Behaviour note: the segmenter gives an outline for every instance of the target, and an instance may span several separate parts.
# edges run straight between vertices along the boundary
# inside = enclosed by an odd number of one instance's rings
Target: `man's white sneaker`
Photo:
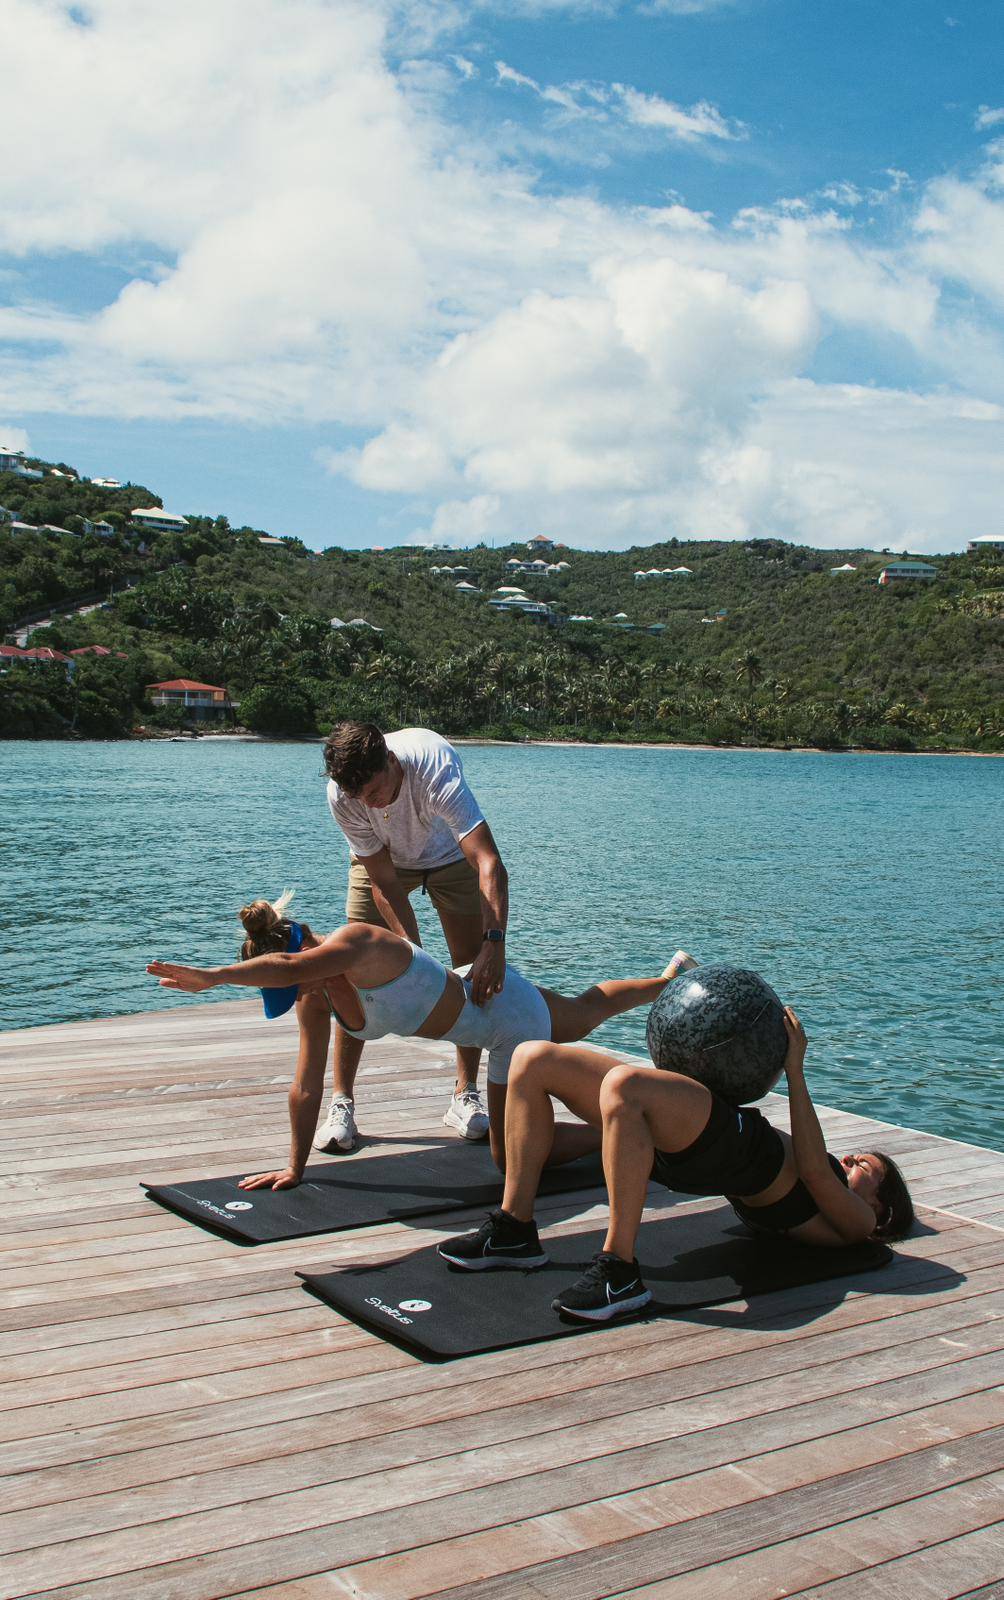
[[[443,1119],[445,1125],[454,1129],[463,1137],[470,1140],[481,1140],[487,1136],[489,1129],[489,1119],[478,1091],[476,1087],[469,1087],[459,1094],[454,1093],[449,1107]]]
[[[343,1096],[336,1096],[332,1101],[326,1120],[317,1131],[313,1143],[314,1148],[322,1152],[333,1153],[337,1151],[347,1152],[354,1148],[357,1141],[357,1129],[354,1114],[354,1100]]]

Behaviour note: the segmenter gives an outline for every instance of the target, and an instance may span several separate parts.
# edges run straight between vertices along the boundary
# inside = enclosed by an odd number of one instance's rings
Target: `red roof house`
[[[159,706],[178,706],[201,715],[217,712],[226,712],[232,707],[225,687],[209,685],[193,680],[180,678],[147,685],[147,692],[153,704]]]

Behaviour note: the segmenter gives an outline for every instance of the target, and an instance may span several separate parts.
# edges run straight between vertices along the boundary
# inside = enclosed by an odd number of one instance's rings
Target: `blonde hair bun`
[[[267,949],[284,949],[287,941],[288,923],[286,912],[294,897],[295,891],[287,889],[274,903],[262,898],[256,899],[242,907],[238,914],[247,935],[242,954],[245,960],[250,954],[262,953]]]

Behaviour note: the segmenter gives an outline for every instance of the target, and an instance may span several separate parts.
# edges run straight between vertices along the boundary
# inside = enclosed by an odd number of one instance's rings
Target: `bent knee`
[[[534,1040],[520,1043],[514,1050],[511,1058],[508,1075],[508,1081],[510,1088],[515,1080],[540,1071],[550,1057],[554,1047],[547,1041]]]
[[[604,1076],[600,1089],[600,1105],[602,1111],[612,1111],[617,1108],[640,1102],[642,1094],[651,1076],[651,1069],[630,1063],[623,1063],[612,1068]]]

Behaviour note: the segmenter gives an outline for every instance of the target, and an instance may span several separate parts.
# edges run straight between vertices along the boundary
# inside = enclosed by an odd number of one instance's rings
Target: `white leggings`
[[[512,1055],[517,1045],[527,1041],[551,1040],[551,1021],[549,1009],[542,993],[513,966],[507,965],[502,991],[480,1007],[474,1005],[470,997],[469,966],[456,969],[464,982],[465,1004],[455,1024],[443,1037],[461,1047],[481,1048],[488,1051],[488,1082],[506,1085]]]

